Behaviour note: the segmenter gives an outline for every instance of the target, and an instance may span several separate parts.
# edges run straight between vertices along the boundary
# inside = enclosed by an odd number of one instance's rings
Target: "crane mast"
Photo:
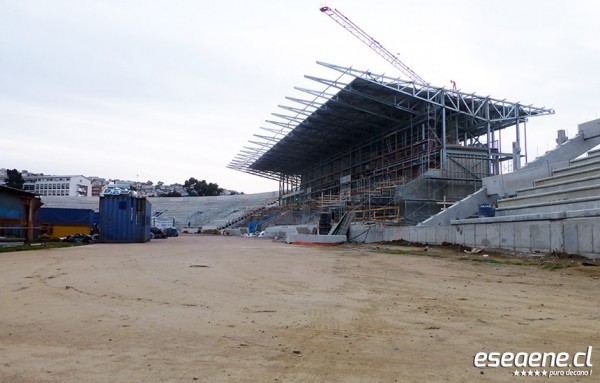
[[[417,83],[424,84],[428,84],[427,82],[405,64],[395,55],[389,51],[339,11],[326,6],[320,8],[320,11],[324,13],[377,53],[405,75],[411,80]]]

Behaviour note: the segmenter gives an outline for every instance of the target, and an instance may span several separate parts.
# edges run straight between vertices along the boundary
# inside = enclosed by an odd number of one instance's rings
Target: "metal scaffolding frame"
[[[467,178],[478,183],[482,177],[498,173],[502,161],[512,160],[518,168],[521,158],[520,128],[530,117],[553,114],[554,110],[444,88],[332,64],[316,62],[338,74],[334,80],[311,76],[304,77],[326,88],[321,91],[299,87],[294,88],[311,97],[307,99],[285,97],[297,106],[279,106],[285,113],[272,113],[275,119],[266,121],[275,127],[259,128],[267,134],[256,134],[229,164],[229,168],[279,181],[281,197],[301,194],[309,198],[325,194],[356,196],[365,188],[373,190],[383,183],[401,185],[433,169],[446,170],[446,178],[455,178],[461,182]],[[516,127],[516,149],[511,153],[499,153],[495,133],[512,126]]]

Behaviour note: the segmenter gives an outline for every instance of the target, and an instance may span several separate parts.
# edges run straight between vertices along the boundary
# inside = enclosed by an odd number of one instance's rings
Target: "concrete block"
[[[424,227],[425,235],[426,240],[425,243],[430,244],[436,244],[436,228],[434,227]]]
[[[384,228],[377,226],[374,225],[366,228],[367,230],[365,234],[365,238],[363,241],[367,243],[377,242],[381,242],[384,241]]]
[[[578,245],[577,243],[578,254],[585,253],[592,253],[594,241],[593,240],[594,235],[593,230],[593,224],[589,220],[585,219],[577,219],[572,221],[576,228],[577,238]]]
[[[592,224],[591,231],[593,247],[593,253],[595,258],[600,257],[600,222],[596,219],[591,219],[591,226]]]
[[[493,235],[494,230],[493,225],[487,224],[475,224],[475,237],[474,246],[482,248],[491,248],[495,246],[490,240],[490,236]]]
[[[285,240],[286,243],[308,243],[318,245],[334,244],[338,244],[347,242],[347,235],[316,235],[296,234],[292,234],[287,236]]]
[[[311,229],[309,227],[305,226],[297,226],[296,229],[299,235],[300,234],[311,234]]]
[[[510,223],[499,223],[499,248],[509,249],[510,250],[514,250],[515,246],[515,226]]]
[[[530,231],[529,222],[516,222],[515,225],[515,250],[525,252],[531,251],[531,238]]]
[[[539,167],[525,168],[512,173],[483,178],[482,185],[487,191],[488,195],[492,195],[496,194],[502,197],[516,195],[517,190],[532,187],[534,184],[534,180],[551,176],[550,168],[543,166],[537,166]]]
[[[583,134],[584,138],[587,139],[595,137],[600,136],[600,119],[596,119],[596,120],[589,121],[578,125],[578,131]]]
[[[297,228],[296,226],[278,225],[276,226],[271,226],[265,229],[263,237],[272,238],[278,237],[279,238],[284,238],[289,235],[298,234]]]
[[[530,228],[531,242],[531,247],[533,251],[541,251],[543,252],[550,251],[550,222],[542,222],[540,223],[531,224]]]
[[[418,237],[418,233],[421,227],[417,227],[413,226],[411,227],[407,227],[403,228],[401,239],[405,240],[409,242],[418,242],[419,238]]]
[[[448,231],[449,227],[447,226],[441,226],[438,228],[439,229],[434,231],[434,243],[439,245],[445,242],[451,243],[449,242],[451,242],[448,237]]]
[[[451,222],[452,225],[457,224],[484,224],[507,223],[511,223],[525,221],[554,220],[560,219],[564,219],[567,213],[560,211],[557,212],[541,213],[537,213],[513,215],[505,215],[497,217],[489,217],[475,218],[460,220],[456,220]]]
[[[463,225],[463,233],[464,245],[469,246],[475,246],[476,242],[476,225],[470,224],[466,225]]]
[[[568,218],[577,218],[596,217],[600,217],[600,207],[598,208],[594,208],[577,210],[573,210],[565,212],[565,217]],[[600,200],[599,202],[599,207],[600,205]]]
[[[569,220],[564,223],[563,235],[564,237],[564,252],[571,254],[579,254],[579,245],[578,230],[576,220]]]
[[[538,220],[523,219],[507,220],[495,222],[479,223],[467,222],[476,220],[459,220],[448,226],[419,227],[372,225],[374,226],[356,225],[351,226],[351,234],[355,235],[369,228],[369,233],[378,241],[389,241],[401,239],[411,242],[420,243],[440,244],[445,242],[474,247],[491,248],[497,248],[525,252],[532,252],[536,251],[549,252],[555,251],[577,254],[592,258],[600,258],[600,222],[599,218],[600,209],[596,210],[572,212],[568,214],[562,213],[561,219],[542,219],[545,215],[540,215]],[[553,216],[552,213],[545,216]]]
[[[465,244],[464,235],[464,226],[464,225],[458,224],[450,226],[450,227],[452,231],[452,235],[454,239],[454,240],[451,242],[456,244],[463,245]]]
[[[486,228],[486,236],[489,248],[500,248],[500,233],[501,225],[498,223],[494,224],[488,224]]]
[[[395,228],[389,227],[391,228],[386,228],[386,230],[382,233],[384,234],[382,240],[385,241],[391,241],[399,239],[402,239],[402,234],[398,227],[393,227]]]
[[[416,230],[415,229],[416,241],[413,241],[417,243],[423,244],[427,243],[427,232],[424,228],[420,227]]]
[[[564,221],[554,221],[550,223],[551,227],[550,242],[550,252],[564,252]]]

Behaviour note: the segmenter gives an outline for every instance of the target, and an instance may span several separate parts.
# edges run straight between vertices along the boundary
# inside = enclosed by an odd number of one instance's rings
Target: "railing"
[[[363,209],[354,211],[354,220],[359,221],[401,221],[400,207],[396,206],[388,206],[386,207],[382,207],[367,209]]]

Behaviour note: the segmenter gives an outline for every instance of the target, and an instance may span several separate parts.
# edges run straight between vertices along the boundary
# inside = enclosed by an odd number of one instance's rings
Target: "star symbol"
[[[527,374],[528,373],[524,370],[521,371],[521,376],[526,376]]]
[[[547,371],[545,370],[544,369],[541,373],[542,376],[546,376],[547,375]]]
[[[536,376],[540,376],[540,371],[536,370],[535,369],[534,375]]]
[[[533,376],[534,375],[532,370],[529,370],[528,372],[528,376]]]
[[[519,376],[519,372],[520,371],[516,370],[513,372],[513,376]]]

